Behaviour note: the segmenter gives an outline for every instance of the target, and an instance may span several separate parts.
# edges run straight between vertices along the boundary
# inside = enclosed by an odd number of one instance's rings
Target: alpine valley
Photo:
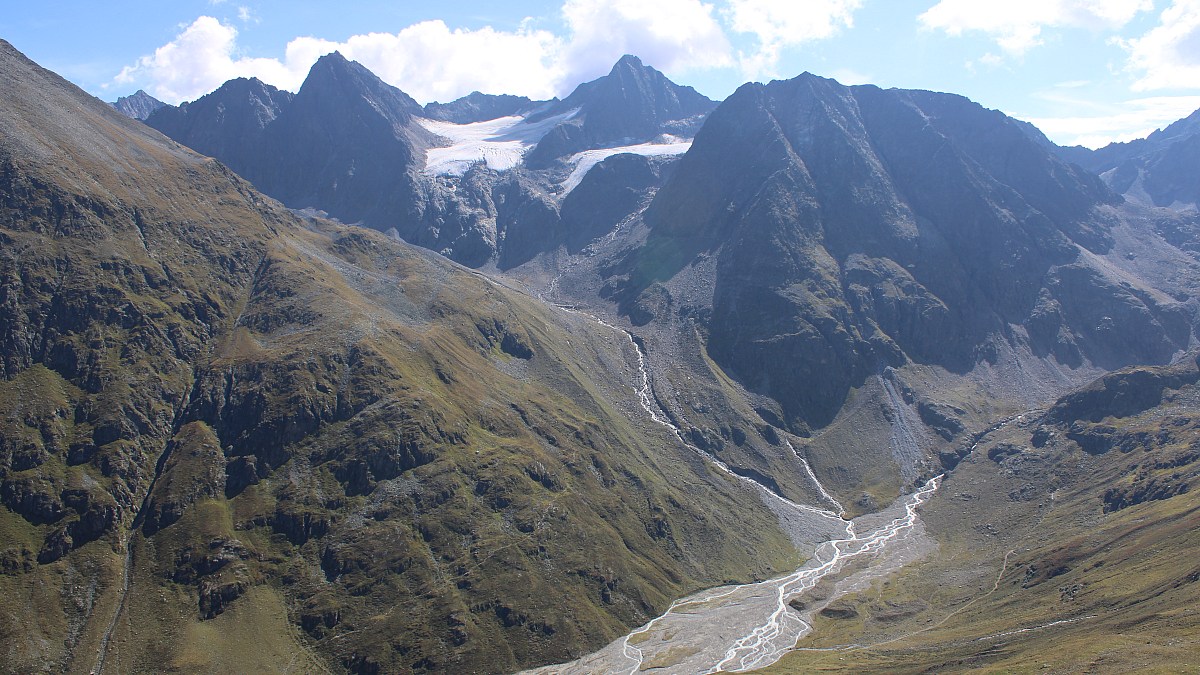
[[[1035,128],[953,94],[853,86],[812,75],[743,87],[714,102],[630,56],[559,101],[479,94],[424,106],[336,52],[319,59],[296,94],[239,78],[192,102],[167,106],[142,92],[107,105],[0,43],[0,665],[5,672],[663,673],[966,670],[1076,672],[1191,669],[1200,660],[1200,215],[1200,112],[1141,140],[1095,150],[1056,146]]]

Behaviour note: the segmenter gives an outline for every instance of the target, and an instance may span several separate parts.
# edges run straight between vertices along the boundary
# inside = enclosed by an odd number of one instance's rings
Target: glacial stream
[[[803,457],[788,444],[805,473],[826,503],[838,511],[792,502],[750,478],[738,475],[714,456],[687,442],[681,431],[658,405],[652,391],[645,353],[630,333],[594,317],[590,318],[629,339],[637,353],[640,382],[636,388],[642,406],[652,421],[669,429],[682,445],[701,455],[719,469],[756,490],[786,528],[801,528],[824,537],[809,560],[793,573],[762,582],[709,589],[673,602],[665,613],[596,652],[573,662],[526,671],[538,675],[647,672],[687,674],[750,671],[774,664],[812,629],[807,619],[815,609],[807,601],[800,610],[789,604],[827,579],[839,581],[842,592],[848,591],[847,580],[860,584],[885,575],[919,553],[921,533],[917,510],[938,488],[940,476],[929,480],[918,490],[880,512],[846,521],[841,504],[822,486]]]
[[[917,510],[938,488],[942,475],[928,480],[922,487],[881,511],[846,520],[844,507],[821,484],[809,465],[788,441],[789,448],[823,500],[838,511],[793,502],[751,478],[739,475],[716,457],[690,443],[655,398],[644,352],[631,333],[574,307],[557,305],[560,310],[590,319],[628,340],[637,354],[638,380],[635,388],[641,406],[653,422],[667,428],[680,443],[728,475],[754,490],[779,518],[782,529],[809,541],[820,541],[810,559],[793,573],[766,581],[708,589],[673,602],[663,614],[594,653],[571,662],[524,671],[521,675],[582,675],[649,672],[684,675],[751,671],[769,666],[783,657],[812,627],[808,620],[831,596],[809,602],[803,596],[826,579],[836,584],[834,594],[860,589],[922,555],[927,544]],[[801,610],[791,604],[798,599],[804,600]],[[480,275],[497,286],[496,280]]]
[[[811,560],[792,574],[763,582],[710,589],[673,602],[665,613],[597,652],[573,662],[529,671],[539,675],[652,672],[681,674],[752,671],[775,663],[812,629],[802,613],[788,604],[821,582],[842,572],[852,563],[862,561],[868,572],[873,565],[879,568],[876,578],[896,568],[897,564],[888,564],[887,556],[903,548],[918,522],[916,510],[938,487],[937,477],[883,513],[846,522],[846,536],[820,543]],[[876,521],[865,534],[854,534],[855,522]],[[890,518],[879,524],[881,514]]]

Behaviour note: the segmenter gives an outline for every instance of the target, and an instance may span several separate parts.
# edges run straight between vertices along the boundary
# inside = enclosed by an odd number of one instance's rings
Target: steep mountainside
[[[637,326],[656,364],[658,394],[694,428],[694,437],[732,465],[760,472],[786,486],[789,469],[766,449],[733,444],[735,420],[753,416],[806,439],[796,444],[825,484],[864,511],[888,502],[922,476],[957,463],[971,434],[1006,415],[1046,401],[1106,370],[1134,363],[1166,363],[1193,343],[1200,270],[1195,259],[1153,231],[1181,221],[1128,209],[1098,178],[1057,158],[1006,116],[952,95],[843,85],[805,74],[790,81],[745,85],[710,114],[691,147],[640,217],[592,246],[594,255],[555,266],[532,264],[516,272],[566,301],[613,308]],[[671,372],[698,351],[709,359],[677,377]],[[744,405],[733,410],[713,401],[740,389]]]
[[[571,658],[647,621],[681,593],[722,581],[763,577],[795,563],[795,550],[757,491],[717,470],[652,419],[636,391],[641,357],[629,337],[588,317],[546,305],[435,256],[366,230],[296,217],[215,161],[193,154],[80,91],[0,42],[0,306],[0,659],[11,671],[108,672],[319,670],[493,672]],[[336,102],[365,115],[362,100]],[[354,75],[334,63],[331,78]]]
[[[263,133],[267,126],[275,121],[292,100],[294,95],[266,84],[255,78],[240,78],[228,81],[215,91],[192,102],[177,106],[166,106],[156,111],[145,120],[148,125],[204,155],[219,158],[228,166],[243,176],[254,175],[265,160],[263,156]]]
[[[167,105],[151,96],[143,90],[139,90],[132,95],[118,98],[112,105],[118,111],[133,119],[144,120],[150,116],[153,112]]]
[[[996,356],[992,338],[1019,329],[1029,350],[1073,367],[1088,361],[1107,368],[1131,362],[1162,362],[1188,345],[1190,318],[1173,300],[1122,285],[1088,260],[1111,246],[1109,205],[1119,200],[1095,178],[1052,157],[1001,115],[954,96],[861,87],[849,88],[810,75],[795,80],[744,87],[713,113],[688,154],[645,213],[652,232],[645,247],[630,258],[628,279],[618,290],[633,303],[655,283],[668,280],[702,254],[717,257],[712,290],[685,301],[705,304],[711,356],[749,386],[780,401],[794,429],[828,424],[849,391],[886,366],[898,367],[912,360],[962,372]]]
[[[423,164],[425,149],[433,143],[433,136],[411,121],[423,111],[408,95],[384,83],[359,64],[335,53],[319,58],[295,97],[256,80],[232,80],[211,94],[185,106],[164,109],[149,118],[146,123],[195,150],[221,160],[266,193],[293,208],[317,208],[347,223],[366,222],[381,230],[418,220],[422,211],[415,175]]]
[[[345,222],[371,221],[381,229],[388,219],[403,220],[418,211],[413,206],[415,190],[413,174],[420,168],[425,148],[432,144],[432,137],[411,121],[422,110],[409,96],[385,83],[361,65],[334,53],[318,59],[290,106],[264,132],[263,154],[271,160],[257,174],[246,177],[265,192],[293,208],[316,207]]]

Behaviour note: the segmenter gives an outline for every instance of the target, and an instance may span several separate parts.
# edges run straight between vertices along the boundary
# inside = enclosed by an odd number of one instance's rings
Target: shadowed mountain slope
[[[177,106],[166,106],[156,111],[145,120],[148,125],[177,141],[202,154],[219,159],[233,170],[244,176],[256,173],[263,162],[263,134],[266,127],[276,120],[294,97],[290,92],[280,90],[255,78],[238,78],[227,82],[215,91],[192,102]]]
[[[165,108],[149,118],[146,123],[201,153],[217,158],[265,192],[292,208],[317,208],[347,223],[366,222],[380,230],[418,220],[422,211],[414,176],[423,166],[425,150],[434,138],[411,120],[423,110],[407,95],[382,81],[361,65],[334,52],[319,59],[295,96],[254,79],[231,80],[213,93],[178,108]]]
[[[804,74],[790,81],[745,85],[710,114],[688,154],[645,212],[648,238],[608,268],[607,291],[638,324],[654,320],[662,292],[671,293],[671,311],[703,318],[711,357],[748,388],[778,401],[795,432],[828,424],[846,400],[847,393],[886,368],[917,361],[962,374],[997,358],[1002,341],[1073,369],[1087,362],[1107,369],[1135,362],[1163,363],[1190,342],[1192,314],[1173,299],[1119,275],[1094,259],[1111,250],[1119,200],[1098,178],[1055,157],[1006,117],[955,95],[846,86]]]

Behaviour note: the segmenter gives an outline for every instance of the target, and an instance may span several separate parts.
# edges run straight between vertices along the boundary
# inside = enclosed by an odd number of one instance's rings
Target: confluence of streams
[[[669,429],[682,445],[701,455],[719,469],[758,491],[777,513],[781,507],[809,519],[838,522],[836,531],[843,531],[820,544],[807,564],[789,575],[763,582],[710,589],[673,602],[665,613],[595,653],[573,662],[529,671],[540,675],[586,673],[637,673],[645,668],[664,673],[693,673],[742,672],[765,667],[778,661],[812,627],[787,605],[791,599],[812,588],[854,559],[871,559],[912,530],[917,522],[917,509],[937,489],[941,476],[930,479],[920,489],[881,512],[856,519],[864,534],[857,534],[855,521],[843,519],[844,509],[822,486],[803,457],[788,442],[788,446],[825,501],[837,508],[837,512],[793,502],[753,480],[736,474],[725,463],[686,441],[681,431],[655,403],[644,352],[630,333],[585,313],[563,307],[565,311],[581,314],[628,338],[636,351],[641,385],[637,389],[641,405],[654,422]]]

